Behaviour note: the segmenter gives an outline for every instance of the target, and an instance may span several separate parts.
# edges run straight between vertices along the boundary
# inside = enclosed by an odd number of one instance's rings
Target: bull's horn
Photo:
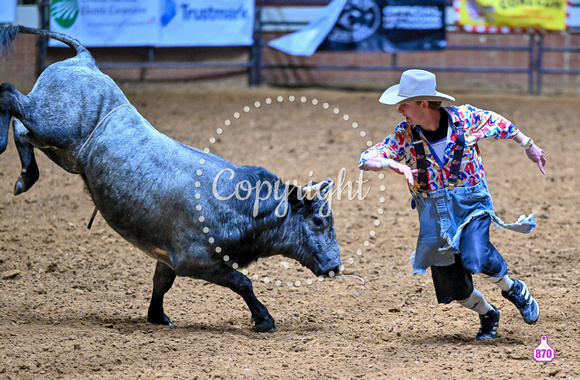
[[[323,197],[324,195],[324,189],[328,187],[329,185],[332,186],[333,182],[329,179],[319,183],[308,185],[305,186],[301,188],[302,192],[302,194],[305,198],[309,200],[313,200],[317,193],[320,193]]]
[[[316,184],[307,185],[303,187],[302,188],[302,194],[305,198],[309,200],[313,200],[316,195],[316,193],[320,191],[321,188],[324,183],[318,183]]]

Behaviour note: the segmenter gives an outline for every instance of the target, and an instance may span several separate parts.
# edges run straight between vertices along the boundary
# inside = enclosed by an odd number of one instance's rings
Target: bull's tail
[[[79,54],[88,51],[79,41],[66,35],[59,33],[41,29],[31,28],[20,25],[7,24],[9,25],[0,25],[0,55],[5,50],[10,48],[12,42],[19,33],[34,34],[57,40],[64,43],[75,50]]]

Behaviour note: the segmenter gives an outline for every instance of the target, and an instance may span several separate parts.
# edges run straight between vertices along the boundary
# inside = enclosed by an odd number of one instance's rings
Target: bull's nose
[[[339,265],[325,273],[324,274],[325,277],[334,277],[338,275],[340,273],[341,267],[340,265]]]

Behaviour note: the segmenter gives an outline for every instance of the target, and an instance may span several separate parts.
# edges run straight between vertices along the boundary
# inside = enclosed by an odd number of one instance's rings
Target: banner
[[[489,26],[498,27],[531,28],[550,30],[566,30],[566,0],[455,0],[459,2],[459,17],[458,24],[462,26]]]
[[[130,0],[51,0],[50,7],[50,30],[66,34],[77,39],[84,45],[88,47],[133,46],[147,46],[156,45],[159,40],[159,27],[157,21],[159,17],[159,1],[155,0],[140,1]],[[65,45],[49,38],[49,46],[63,46]]]
[[[158,46],[245,46],[252,45],[253,41],[254,15],[254,0],[180,0],[177,4],[172,0],[165,0],[166,7],[161,18],[161,34]]]
[[[323,16],[310,22],[307,26],[298,31],[276,39],[269,42],[268,46],[282,51],[290,55],[303,56],[310,56],[315,52],[326,37],[335,24],[345,5],[348,0],[332,0],[324,9]]]
[[[0,23],[15,23],[16,19],[17,0],[2,0],[3,5],[0,8]]]
[[[350,0],[345,6],[334,27],[318,50],[347,51],[360,51],[389,52],[435,50],[442,49],[447,46],[445,30],[445,0]]]
[[[269,42],[269,46],[293,55],[312,55],[316,50],[345,51],[377,51],[388,52],[442,49],[447,45],[445,37],[445,0],[334,0],[325,8],[324,17],[313,21],[301,30]]]
[[[87,47],[140,46],[210,46],[251,45],[253,40],[254,0],[170,0],[51,0],[51,30],[69,35],[77,39]],[[65,46],[57,41],[49,40],[50,46]]]

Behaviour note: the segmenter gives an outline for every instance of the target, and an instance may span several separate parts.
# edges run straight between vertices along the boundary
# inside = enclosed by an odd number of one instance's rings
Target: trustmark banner
[[[318,50],[349,51],[382,51],[387,52],[433,50],[446,48],[445,27],[445,0],[350,0],[344,7],[342,12],[339,16],[334,27],[320,46]]]
[[[72,36],[88,47],[141,46],[210,46],[251,45],[253,36],[254,0],[78,0],[51,0],[51,30]],[[51,46],[65,46],[60,43],[49,39]]]
[[[165,8],[161,22],[161,33],[159,46],[244,46],[253,44],[254,6],[254,0],[181,0],[176,2],[173,11]]]
[[[458,25],[463,26],[475,27],[476,32],[478,27],[498,27],[521,28],[532,28],[550,30],[566,30],[566,0],[455,0],[454,8],[458,9],[459,13]]]

